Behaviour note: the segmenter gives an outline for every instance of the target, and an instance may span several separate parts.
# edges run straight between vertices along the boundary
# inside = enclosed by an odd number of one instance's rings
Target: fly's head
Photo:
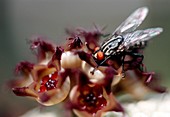
[[[101,47],[96,47],[94,50],[93,55],[92,53],[93,58],[97,61],[101,61],[104,60],[105,56],[104,52],[99,48]]]

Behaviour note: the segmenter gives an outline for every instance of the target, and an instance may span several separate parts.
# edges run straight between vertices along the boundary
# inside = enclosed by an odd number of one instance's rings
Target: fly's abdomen
[[[139,42],[140,41],[136,42],[133,46],[129,47],[132,49],[144,49],[147,45],[147,41],[141,41]]]

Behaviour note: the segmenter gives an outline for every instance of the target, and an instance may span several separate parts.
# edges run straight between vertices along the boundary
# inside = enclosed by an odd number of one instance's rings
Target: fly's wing
[[[153,37],[159,35],[163,30],[164,29],[157,27],[159,28],[151,28],[143,30],[138,30],[134,32],[126,34],[122,37],[124,37],[124,42],[122,44],[123,47],[128,48],[131,46],[132,46],[138,42],[142,42],[147,41]]]
[[[112,34],[115,35],[122,35],[122,33],[128,33],[133,31],[140,25],[147,15],[148,11],[148,8],[146,7],[143,7],[139,8],[135,11],[123,22],[122,23]]]

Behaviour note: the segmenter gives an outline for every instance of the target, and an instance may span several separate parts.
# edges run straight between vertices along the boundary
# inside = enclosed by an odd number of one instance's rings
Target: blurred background
[[[35,59],[30,50],[26,40],[35,34],[40,34],[45,36],[59,45],[63,43],[65,39],[65,28],[72,27],[83,27],[89,29],[93,28],[93,22],[101,27],[107,25],[106,32],[113,32],[116,27],[123,21],[136,9],[140,7],[147,6],[150,11],[147,17],[143,23],[139,28],[157,27],[158,26],[163,27],[164,31],[161,35],[157,36],[149,45],[146,49],[144,54],[145,56],[144,62],[146,65],[149,71],[154,71],[160,74],[162,78],[161,84],[165,86],[170,87],[170,69],[170,41],[169,37],[170,31],[170,0],[0,0],[0,65],[0,75],[1,73],[0,84],[1,88],[0,93],[0,117],[17,117],[33,107],[37,106],[38,104],[29,99],[15,96],[11,91],[4,88],[5,83],[11,79],[14,79],[13,71],[16,65],[19,61],[26,60],[34,62]]]

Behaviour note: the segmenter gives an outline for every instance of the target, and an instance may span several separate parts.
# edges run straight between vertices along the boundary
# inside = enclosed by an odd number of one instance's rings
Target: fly
[[[140,8],[139,8],[135,11],[123,22],[118,27],[111,35],[111,36],[102,43],[101,46],[96,48],[92,55],[95,60],[97,61],[98,65],[96,68],[99,66],[103,65],[106,61],[112,57],[120,57],[122,62],[122,73],[124,73],[124,64],[130,64],[135,61],[137,61],[139,65],[140,64],[141,64],[143,60],[143,55],[138,52],[138,49],[143,49],[146,45],[148,41],[149,40],[153,37],[154,37],[160,34],[163,30],[162,28],[158,27],[154,28],[150,28],[143,30],[135,30],[143,21],[147,15],[148,13],[148,8],[144,7]],[[132,61],[126,61],[124,60],[126,55],[130,55],[133,59]],[[92,73],[94,72],[93,70]]]

